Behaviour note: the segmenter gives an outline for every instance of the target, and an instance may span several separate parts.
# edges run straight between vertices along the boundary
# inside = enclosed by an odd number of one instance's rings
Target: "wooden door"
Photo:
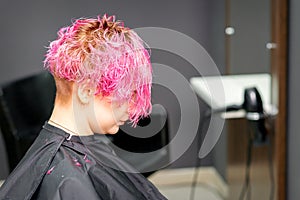
[[[286,135],[286,109],[287,79],[287,52],[288,30],[287,23],[288,25],[288,0],[272,0],[272,15],[271,19],[272,31],[272,37],[273,47],[271,50],[271,64],[272,86],[271,97],[272,103],[278,107],[278,114],[276,118],[275,127],[274,139],[275,139],[274,155],[275,177],[275,194],[277,200],[282,200],[286,199],[286,146],[287,142]]]

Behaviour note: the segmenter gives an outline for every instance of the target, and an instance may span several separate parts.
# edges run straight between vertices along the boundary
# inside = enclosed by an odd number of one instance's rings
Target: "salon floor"
[[[197,169],[193,168],[167,169],[159,171],[150,176],[149,180],[154,183],[159,190],[164,195],[170,200],[189,200],[192,191],[191,187],[194,179],[194,173],[198,170],[197,183],[195,185],[194,196],[194,200],[202,199],[205,200],[220,200],[227,199],[228,195],[228,189],[227,185],[224,181],[219,175],[217,171],[212,167],[202,167]]]
[[[203,167],[196,169],[199,170],[196,187],[195,186],[194,200],[238,200],[242,190],[245,178],[245,165],[232,165],[228,170],[228,180],[227,184],[213,167]],[[163,194],[170,200],[190,200],[191,188],[193,177],[195,170],[194,168],[184,168],[180,169],[168,169],[159,171],[148,178],[154,183],[160,191]],[[264,163],[252,165],[250,179],[251,187],[249,199],[262,200],[270,199],[270,186],[269,169],[265,162]],[[245,197],[240,199],[246,199]]]

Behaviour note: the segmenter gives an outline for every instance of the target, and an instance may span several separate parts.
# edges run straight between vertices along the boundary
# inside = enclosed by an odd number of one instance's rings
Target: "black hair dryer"
[[[242,106],[243,108],[246,112],[246,119],[248,120],[249,124],[249,129],[250,127],[253,133],[253,140],[254,144],[264,144],[266,141],[267,130],[265,124],[265,120],[266,116],[264,112],[262,99],[256,87],[252,87],[250,88],[246,88],[244,92],[244,102]]]

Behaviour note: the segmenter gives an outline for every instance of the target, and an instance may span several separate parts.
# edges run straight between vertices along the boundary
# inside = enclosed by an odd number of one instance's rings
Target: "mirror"
[[[271,0],[255,0],[249,1],[227,0],[227,6],[226,10],[227,22],[225,29],[226,39],[226,69],[228,75],[267,73],[271,73],[271,50],[275,47],[271,40]],[[227,171],[227,177],[229,193],[229,199],[243,199],[251,196],[251,199],[263,200],[264,199],[273,199],[274,195],[274,167],[272,150],[274,147],[274,143],[270,133],[267,144],[261,145],[249,145],[250,132],[246,119],[232,119],[227,121],[227,148],[228,152]]]

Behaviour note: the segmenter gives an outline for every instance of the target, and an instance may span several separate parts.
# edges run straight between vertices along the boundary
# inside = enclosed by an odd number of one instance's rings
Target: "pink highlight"
[[[109,16],[105,15],[102,17],[99,16],[95,19],[78,19],[71,26],[63,28],[59,30],[57,40],[51,42],[44,62],[46,68],[57,77],[72,81],[79,82],[90,79],[96,87],[95,95],[112,96],[114,101],[118,103],[128,102],[131,105],[129,111],[131,120],[135,126],[139,119],[148,115],[152,110],[151,100],[152,70],[149,53],[146,49],[142,40],[134,31],[124,26],[123,22],[115,21],[115,16]]]

